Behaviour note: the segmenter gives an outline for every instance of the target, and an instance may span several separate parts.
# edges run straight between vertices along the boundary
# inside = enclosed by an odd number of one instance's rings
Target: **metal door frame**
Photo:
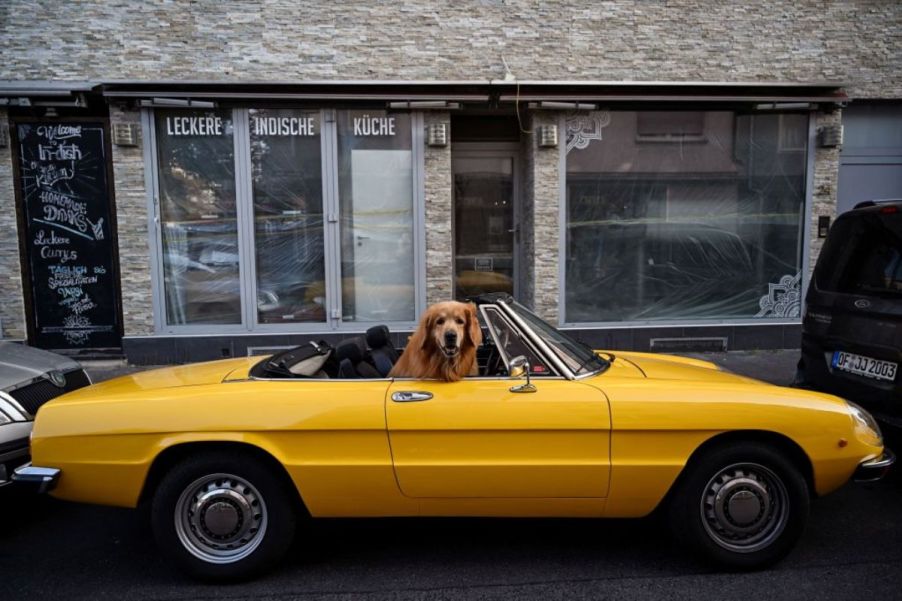
[[[457,298],[456,275],[456,260],[457,256],[456,231],[456,198],[454,178],[455,174],[453,162],[457,159],[471,159],[475,158],[494,159],[502,159],[509,158],[512,162],[512,219],[514,226],[513,246],[512,251],[513,271],[512,275],[513,283],[513,295],[515,299],[520,300],[521,285],[520,280],[520,271],[522,260],[522,237],[526,234],[522,231],[521,218],[521,188],[520,179],[521,175],[520,166],[522,150],[519,142],[469,142],[452,144],[451,151],[451,170],[452,208],[450,217],[452,228],[452,289],[453,297]]]

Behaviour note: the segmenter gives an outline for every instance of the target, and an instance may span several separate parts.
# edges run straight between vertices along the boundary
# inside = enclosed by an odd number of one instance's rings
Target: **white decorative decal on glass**
[[[573,148],[582,149],[587,148],[592,140],[602,140],[602,129],[610,124],[611,120],[611,114],[606,111],[603,112],[595,112],[588,114],[581,114],[570,117],[566,119],[567,133],[567,137],[566,152],[569,153]]]
[[[755,317],[799,318],[801,314],[801,292],[800,288],[801,274],[800,272],[795,275],[785,275],[781,277],[778,283],[768,283],[768,293],[762,297],[759,302],[760,310]]]

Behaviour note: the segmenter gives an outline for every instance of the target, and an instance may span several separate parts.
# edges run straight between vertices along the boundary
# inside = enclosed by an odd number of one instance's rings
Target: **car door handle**
[[[428,400],[433,398],[432,393],[419,391],[400,391],[392,394],[391,399],[396,402],[415,402]]]

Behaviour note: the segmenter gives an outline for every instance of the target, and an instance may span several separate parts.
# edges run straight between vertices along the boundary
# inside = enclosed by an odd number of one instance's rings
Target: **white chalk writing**
[[[81,137],[82,130],[82,126],[62,125],[41,125],[36,128],[36,133],[50,141],[61,139],[67,139],[75,137]]]

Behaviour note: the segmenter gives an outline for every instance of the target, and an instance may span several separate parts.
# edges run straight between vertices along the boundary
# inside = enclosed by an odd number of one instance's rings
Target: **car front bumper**
[[[885,448],[882,455],[865,461],[860,464],[853,475],[853,479],[857,482],[871,482],[881,479],[895,462],[896,458],[893,452]]]
[[[29,463],[18,468],[13,472],[12,479],[15,482],[36,487],[37,492],[42,493],[48,492],[56,486],[61,473],[61,469],[33,466]]]

